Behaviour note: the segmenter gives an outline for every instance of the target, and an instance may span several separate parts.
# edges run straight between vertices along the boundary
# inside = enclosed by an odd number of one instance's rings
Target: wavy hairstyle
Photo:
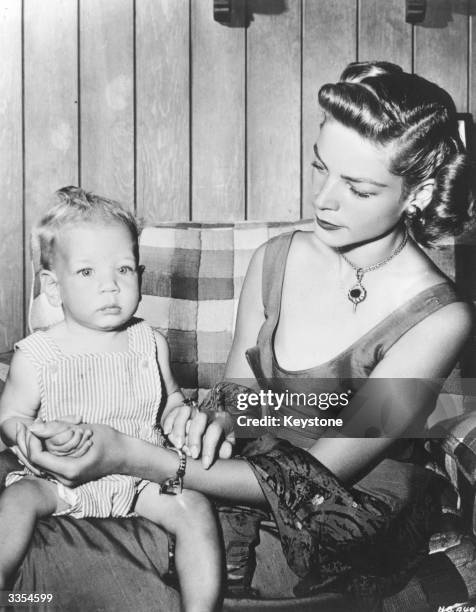
[[[348,65],[337,83],[324,85],[319,92],[319,102],[324,113],[379,145],[395,144],[395,152],[391,161],[390,171],[403,179],[403,198],[407,196],[429,178],[434,180],[432,198],[429,204],[415,216],[406,218],[407,224],[416,241],[425,246],[429,246],[443,236],[461,233],[471,214],[473,201],[469,158],[459,135],[455,105],[450,95],[437,85],[417,75],[406,73],[397,65],[387,62],[356,62]]]
[[[33,232],[32,239],[40,251],[40,264],[43,269],[49,270],[53,268],[58,233],[66,227],[81,223],[98,223],[102,224],[119,223],[127,227],[133,240],[133,251],[137,263],[139,259],[139,237],[141,228],[139,223],[133,214],[123,208],[118,202],[103,197],[75,186],[68,186],[58,190],[55,194],[56,201],[43,216]]]

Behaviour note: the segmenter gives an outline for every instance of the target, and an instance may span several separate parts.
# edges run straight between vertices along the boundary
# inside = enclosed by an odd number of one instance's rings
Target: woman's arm
[[[368,382],[339,415],[345,424],[342,428],[320,439],[311,447],[310,452],[337,476],[345,481],[352,480],[378,459],[399,436],[406,437],[405,433],[414,421],[428,418],[428,407],[433,408],[439,391],[438,381],[443,382],[454,366],[471,330],[472,319],[469,307],[463,303],[453,303],[430,315],[405,334],[388,352],[372,373]],[[379,429],[381,437],[365,437],[367,432]]]
[[[49,436],[52,423],[42,423],[35,426],[35,436],[26,427],[20,426],[18,441],[20,447],[30,461],[68,486],[72,486],[113,473],[120,473],[139,477],[159,483],[176,474],[178,466],[178,458],[177,453],[128,436],[104,425],[87,425],[93,432],[94,443],[84,456],[77,458],[54,456],[43,449],[40,438]],[[201,461],[188,458],[184,483],[187,488],[194,489],[213,496],[252,505],[259,505],[265,503],[261,489],[248,464],[242,460],[218,460],[208,471],[203,467]]]

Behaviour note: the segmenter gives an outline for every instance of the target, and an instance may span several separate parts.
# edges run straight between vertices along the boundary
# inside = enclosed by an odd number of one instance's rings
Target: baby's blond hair
[[[60,189],[55,193],[56,201],[43,216],[33,232],[33,239],[40,251],[40,266],[44,269],[49,270],[53,269],[53,264],[57,242],[58,233],[67,226],[83,222],[90,223],[121,223],[127,227],[132,237],[134,255],[138,263],[139,257],[139,237],[141,229],[137,220],[133,214],[122,207],[118,202],[103,197],[74,186],[68,186]]]

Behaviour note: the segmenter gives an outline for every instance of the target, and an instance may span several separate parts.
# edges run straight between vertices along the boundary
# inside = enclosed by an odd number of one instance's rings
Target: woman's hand
[[[54,455],[63,456],[67,455],[73,457],[79,457],[86,453],[92,444],[91,436],[93,432],[89,429],[85,429],[79,426],[72,426],[67,430],[44,440],[45,449]]]
[[[92,443],[90,439],[92,434],[91,429],[85,429],[81,426],[82,420],[81,415],[73,414],[64,416],[61,421],[53,421],[46,424],[40,420],[35,421],[28,429],[34,434],[37,430],[41,431],[45,449],[53,454],[60,455],[67,455],[75,457],[80,457],[88,450]]]
[[[91,430],[94,442],[88,450],[80,457],[54,455],[44,449],[43,439],[51,438],[64,425],[60,422],[53,421],[46,423],[36,423],[33,432],[22,424],[18,424],[17,444],[22,455],[29,463],[46,472],[67,486],[72,486],[113,473],[123,473],[124,466],[123,461],[127,454],[127,437],[107,426],[101,425],[83,425],[84,429]]]
[[[50,423],[47,430],[49,435],[45,437],[45,444],[48,445],[49,438],[57,438],[57,443],[62,444],[66,443],[68,448],[71,446],[71,438],[73,438],[72,425],[79,425],[82,421],[82,416],[75,414],[66,415],[62,421],[54,421]],[[18,436],[21,429],[20,426],[21,421],[16,423],[16,444],[10,447],[12,451],[16,455],[20,462],[24,465],[37,476],[41,476],[41,470],[34,466],[24,452],[24,448],[18,444]],[[43,428],[44,423],[40,420],[36,420],[27,428],[34,432],[37,425]],[[82,439],[79,450],[83,447],[90,435],[88,436],[81,436]],[[25,423],[23,426],[27,426]]]
[[[170,411],[163,420],[162,426],[164,433],[176,448],[185,448],[193,458],[197,458],[201,455],[203,468],[208,469],[217,457],[227,459],[232,456],[235,439],[233,428],[233,420],[227,412],[200,412],[196,406],[182,405]]]

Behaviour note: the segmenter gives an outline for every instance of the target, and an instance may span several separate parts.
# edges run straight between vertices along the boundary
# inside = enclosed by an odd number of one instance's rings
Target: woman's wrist
[[[147,479],[158,483],[175,474],[177,470],[177,454],[160,446],[156,446],[139,439],[123,435],[123,441],[120,445],[121,448],[117,454],[118,472],[127,475]]]

